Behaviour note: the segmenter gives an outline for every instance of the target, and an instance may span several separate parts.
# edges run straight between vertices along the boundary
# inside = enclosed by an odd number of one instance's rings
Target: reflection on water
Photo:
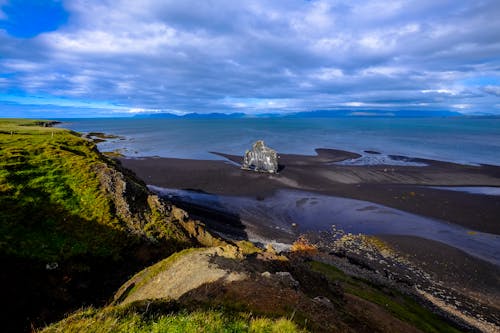
[[[223,196],[179,190],[167,189],[151,186],[150,188],[162,195],[177,197],[188,203],[194,203],[218,210],[238,214],[244,225],[264,225],[289,234],[294,234],[292,224],[296,225],[300,232],[331,230],[333,226],[346,232],[373,235],[381,234],[408,235],[420,237],[441,242],[462,250],[469,254],[486,260],[500,266],[500,236],[492,234],[474,231],[461,226],[413,214],[374,203],[359,200],[328,196],[303,191],[281,190],[274,195],[263,200],[246,197]]]

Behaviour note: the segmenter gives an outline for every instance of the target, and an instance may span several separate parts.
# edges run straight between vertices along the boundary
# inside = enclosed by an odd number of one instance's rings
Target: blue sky
[[[62,1],[0,0],[0,116],[34,117],[123,116],[141,113],[170,112],[181,114],[191,112],[207,113],[211,112],[280,113],[314,110],[352,110],[358,112],[377,110],[396,112],[400,110],[448,110],[471,114],[483,113],[500,114],[500,4],[499,0],[469,1],[448,0],[392,1],[309,1],[297,0],[279,1],[257,0],[108,1],[74,0]]]

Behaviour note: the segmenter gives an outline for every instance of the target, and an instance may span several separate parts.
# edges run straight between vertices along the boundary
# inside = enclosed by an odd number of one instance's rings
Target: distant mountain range
[[[317,110],[311,111],[289,113],[285,114],[279,113],[269,113],[253,115],[242,113],[209,113],[205,114],[199,113],[190,113],[182,115],[178,115],[171,113],[138,114],[133,117],[137,118],[163,118],[198,119],[216,119],[239,118],[321,118],[354,117],[397,117],[408,118],[441,117],[459,117],[464,115],[458,112],[444,110],[436,111],[391,111],[371,110],[367,111],[339,110]]]

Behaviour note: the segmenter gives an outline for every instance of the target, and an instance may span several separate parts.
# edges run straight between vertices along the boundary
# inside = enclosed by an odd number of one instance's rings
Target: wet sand
[[[500,196],[481,195],[457,191],[449,191],[433,188],[435,186],[481,186],[500,187],[500,166],[474,166],[419,159],[406,159],[410,161],[425,163],[427,166],[355,165],[339,165],[338,162],[360,157],[356,154],[337,150],[317,149],[317,156],[287,155],[280,155],[280,173],[273,175],[244,171],[239,168],[241,157],[217,153],[228,160],[195,160],[164,158],[119,159],[123,165],[134,172],[148,184],[166,188],[189,190],[219,195],[240,196],[252,197],[260,200],[273,195],[281,189],[301,190],[321,194],[368,201],[408,212],[457,224],[474,231],[496,234],[500,234]]]
[[[370,235],[398,235],[413,236],[436,241],[454,247],[483,260],[488,261],[500,267],[500,236],[476,231],[472,232],[461,226],[425,217],[366,201],[338,197],[303,191],[282,189],[261,201],[252,197],[217,195],[206,193],[156,187],[150,185],[150,189],[190,212],[201,211],[201,218],[205,220],[207,214],[216,212],[219,214],[206,223],[209,228],[227,235],[229,239],[240,238],[242,234],[234,234],[233,230],[227,229],[228,225],[244,229],[243,237],[255,242],[264,239],[290,244],[302,234],[329,232],[340,230],[346,233]],[[222,225],[215,220],[225,215],[227,224]]]

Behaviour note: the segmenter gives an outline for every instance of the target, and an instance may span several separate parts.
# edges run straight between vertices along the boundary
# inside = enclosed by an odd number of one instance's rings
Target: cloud
[[[451,89],[448,89],[445,88],[441,89],[426,89],[421,91],[422,93],[427,94],[432,93],[449,95],[454,96],[458,94],[458,92]]]
[[[23,96],[52,96],[55,102],[65,99],[81,102],[117,106],[120,112],[156,112],[160,110],[175,110],[179,112],[258,112],[346,108],[359,109],[457,109],[457,105],[468,105],[464,110],[485,111],[498,103],[498,84],[486,83],[477,78],[500,78],[500,38],[496,32],[500,30],[500,9],[495,0],[479,2],[459,1],[426,1],[412,2],[362,1],[351,3],[319,0],[313,1],[292,0],[284,2],[259,0],[181,1],[99,1],[69,0],[64,2],[64,10],[69,13],[68,20],[55,31],[42,33],[34,37],[21,40],[0,29],[0,96],[19,93]],[[89,113],[96,108],[81,106]]]
[[[489,94],[494,95],[500,97],[500,86],[496,86],[488,85],[483,88],[483,91]]]

